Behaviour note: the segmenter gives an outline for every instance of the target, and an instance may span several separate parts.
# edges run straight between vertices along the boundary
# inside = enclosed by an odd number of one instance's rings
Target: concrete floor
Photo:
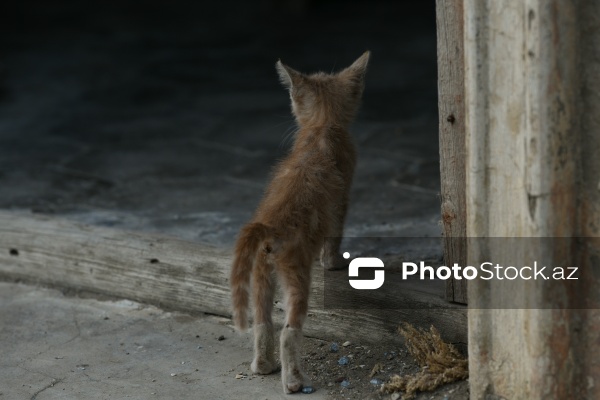
[[[278,399],[290,397],[284,395],[278,374],[253,378],[249,368],[252,352],[250,338],[233,331],[228,320],[216,317],[192,317],[184,314],[165,312],[156,308],[125,300],[101,300],[65,296],[57,290],[0,282],[0,342],[2,346],[2,359],[0,363],[0,399],[7,400],[29,399],[191,399]],[[324,390],[309,396],[314,400],[326,398]],[[235,379],[238,373],[247,374],[247,378]]]
[[[345,236],[434,236],[439,234],[439,192],[434,2],[358,2],[314,1],[304,14],[275,10],[267,1],[167,2],[53,2],[41,1],[6,2],[0,15],[0,208],[66,217],[91,224],[163,234],[228,247],[257,204],[273,164],[286,153],[294,126],[285,90],[278,83],[274,65],[278,58],[304,72],[344,68],[366,49],[373,51],[362,110],[352,129],[360,154]],[[281,398],[279,377],[235,380],[235,372],[247,371],[251,341],[232,334],[232,330],[215,318],[191,318],[128,302],[66,299],[54,290],[36,291],[23,286],[3,283],[0,287],[2,361],[0,389],[2,399],[42,398]],[[221,334],[228,338],[221,343],[215,339]]]

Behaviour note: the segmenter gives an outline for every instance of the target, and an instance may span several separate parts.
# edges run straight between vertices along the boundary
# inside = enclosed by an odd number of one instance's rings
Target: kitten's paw
[[[287,394],[298,392],[304,387],[312,386],[310,382],[299,369],[295,369],[289,373],[282,374],[282,380],[284,391]]]
[[[323,267],[328,270],[338,270],[347,269],[349,265],[349,261],[345,259],[339,254],[334,254],[334,255],[321,259],[321,263]]]
[[[277,363],[263,359],[254,359],[251,364],[251,368],[252,372],[256,374],[267,375],[275,372],[279,370],[279,366]]]

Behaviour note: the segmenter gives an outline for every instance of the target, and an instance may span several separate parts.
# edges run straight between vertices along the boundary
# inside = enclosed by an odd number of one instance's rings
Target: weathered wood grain
[[[440,170],[441,176],[441,201],[442,223],[445,241],[444,248],[444,259],[446,265],[458,264],[464,266],[467,258],[466,241],[461,239],[466,237],[466,202],[465,197],[466,187],[465,116],[464,89],[463,0],[436,0],[437,38],[439,131]],[[448,279],[446,285],[446,300],[467,304],[467,280]]]
[[[533,259],[546,265],[577,265],[582,273],[579,285],[572,286],[568,280],[552,279],[534,286],[519,278],[506,288],[500,280],[474,280],[469,283],[469,378],[471,399],[503,398],[519,400],[542,399],[600,399],[600,385],[595,384],[600,373],[600,277],[597,273],[600,244],[597,240],[599,215],[592,210],[599,209],[598,171],[600,96],[600,68],[598,28],[600,19],[600,3],[553,0],[528,0],[524,2],[465,0],[465,60],[467,171],[467,234],[471,237],[515,238],[522,246],[503,240],[504,245],[492,246],[479,242],[468,245],[468,260],[489,259],[501,265],[523,265]],[[501,309],[502,299],[510,299],[522,309]],[[545,238],[536,245],[529,245],[523,238]]]
[[[24,280],[122,297],[167,308],[195,312],[204,312],[230,317],[230,298],[228,278],[232,256],[230,251],[176,239],[141,233],[126,232],[109,228],[85,225],[72,221],[45,216],[0,211],[0,277]],[[376,310],[331,310],[323,308],[323,270],[315,265],[310,312],[306,326],[306,335],[325,338],[353,338],[372,342],[397,337],[396,328],[402,321],[425,327],[433,324],[452,342],[466,343],[467,328],[466,308],[444,309],[439,307],[443,301],[425,293],[403,293],[415,305],[429,303],[430,309]],[[275,308],[276,320],[281,323],[284,312]]]

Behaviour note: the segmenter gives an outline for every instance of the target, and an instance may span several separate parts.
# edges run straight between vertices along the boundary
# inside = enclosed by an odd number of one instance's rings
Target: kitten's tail
[[[261,223],[252,223],[245,226],[240,233],[239,237],[236,244],[234,261],[232,266],[230,280],[232,292],[233,318],[235,325],[239,330],[243,331],[247,329],[248,321],[247,312],[249,304],[249,294],[250,280],[257,252],[259,247],[262,242],[273,234],[271,228]]]

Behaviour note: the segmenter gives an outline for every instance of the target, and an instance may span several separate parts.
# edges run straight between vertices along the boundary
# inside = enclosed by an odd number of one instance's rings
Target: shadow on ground
[[[371,2],[312,1],[303,12],[262,2],[225,1],[221,2],[120,2],[28,1],[6,4],[0,39],[0,186],[0,207],[66,216],[91,224],[162,233],[228,247],[257,204],[272,165],[285,154],[292,140],[293,123],[285,90],[280,85],[273,66],[279,58],[302,71],[333,70],[347,65],[366,49],[373,51],[363,108],[352,130],[359,149],[359,161],[349,212],[346,236],[438,235],[439,231],[436,70],[434,2]]]

